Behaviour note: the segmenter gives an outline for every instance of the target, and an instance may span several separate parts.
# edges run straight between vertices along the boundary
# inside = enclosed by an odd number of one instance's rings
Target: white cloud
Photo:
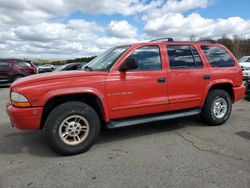
[[[170,13],[181,13],[194,9],[201,8],[205,8],[214,1],[212,0],[180,0],[170,0],[166,1],[159,1],[162,3],[157,7],[155,7],[149,8],[143,16],[143,20],[147,21],[149,19],[158,18]]]
[[[207,19],[196,13],[191,14],[186,17],[179,13],[172,13],[168,14],[163,15],[165,16],[149,20],[145,25],[145,32],[148,36],[155,37],[171,37],[179,39],[186,39],[193,35],[197,37],[209,37],[218,38],[224,35],[228,35],[226,36],[231,37],[234,35],[238,35],[248,37],[250,37],[249,31],[250,29],[250,21],[245,20],[239,17],[231,17],[227,19]]]
[[[137,30],[134,26],[130,25],[126,20],[121,20],[123,21],[111,21],[108,27],[108,32],[110,36],[121,38],[132,38],[136,37],[137,33],[136,35]]]
[[[192,35],[199,37],[220,37],[225,34],[230,37],[236,34],[242,37],[250,37],[250,20],[246,20],[239,17],[231,17],[224,19],[219,18],[215,19],[206,18],[199,14],[199,10],[207,8],[214,0],[154,0],[150,1],[144,0],[121,0],[117,1],[111,0],[102,0],[98,1],[88,0],[45,0],[41,1],[33,0],[24,0],[20,1],[12,0],[0,0],[0,56],[23,57],[62,58],[73,58],[82,56],[95,55],[103,51],[112,46],[126,44],[144,39],[149,39],[160,37],[172,37],[176,39],[187,39]],[[80,19],[72,19],[68,20],[68,16],[78,11],[99,17],[103,14],[110,16],[119,14],[122,20],[111,16],[108,24]],[[132,18],[136,19],[134,23],[139,23],[138,25],[132,24],[128,21]]]

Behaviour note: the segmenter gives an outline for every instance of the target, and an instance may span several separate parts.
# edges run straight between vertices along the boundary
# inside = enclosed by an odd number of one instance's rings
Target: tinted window
[[[66,70],[78,70],[79,69],[79,65],[73,65],[69,66]]]
[[[142,47],[135,50],[130,56],[131,58],[131,56],[137,59],[138,63],[138,68],[135,70],[160,70],[161,68],[161,63],[160,52],[159,47],[155,46],[144,46],[146,47]]]
[[[169,46],[167,47],[167,51],[169,59],[170,66],[172,69],[177,68],[193,68],[202,67],[203,65],[199,55],[195,48],[192,46],[187,46],[177,45],[175,46]]]
[[[235,64],[232,58],[225,49],[221,47],[211,46],[201,46],[201,47],[207,58],[209,62],[212,67],[231,67]]]
[[[7,62],[0,62],[0,68],[9,68],[9,63]]]

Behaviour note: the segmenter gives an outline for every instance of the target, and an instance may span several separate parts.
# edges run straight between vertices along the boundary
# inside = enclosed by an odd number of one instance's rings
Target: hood
[[[240,62],[239,64],[242,66],[246,67],[250,67],[250,62]]]
[[[25,77],[18,80],[13,83],[12,86],[13,87],[22,85],[33,84],[38,82],[42,82],[47,80],[51,80],[64,79],[78,77],[95,76],[105,75],[108,73],[106,72],[105,72],[87,71],[63,71],[59,72],[54,72],[38,74],[30,76]]]

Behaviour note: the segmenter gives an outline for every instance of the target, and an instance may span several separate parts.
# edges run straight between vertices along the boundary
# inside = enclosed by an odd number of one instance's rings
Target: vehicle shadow
[[[107,143],[116,142],[123,140],[132,139],[148,135],[159,134],[165,132],[173,132],[176,130],[181,129],[187,126],[203,126],[198,118],[192,118],[188,119],[188,123],[182,123],[184,119],[172,120],[151,123],[128,127],[110,130],[103,129],[100,134],[95,144],[95,145],[99,145]],[[13,154],[13,155],[21,153],[28,153],[31,155],[48,158],[55,157],[61,157],[51,150],[47,144],[45,136],[43,131],[23,131],[15,130],[15,132],[9,133],[3,135],[3,139],[0,143],[0,155],[9,155]],[[0,124],[0,127],[10,126],[5,124]]]

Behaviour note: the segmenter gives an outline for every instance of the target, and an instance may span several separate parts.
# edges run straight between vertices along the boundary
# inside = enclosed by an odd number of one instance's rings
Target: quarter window
[[[167,51],[169,59],[170,67],[172,69],[179,69],[192,68],[196,68],[203,67],[203,65],[200,57],[197,51],[193,46],[181,45],[173,45],[171,46],[167,46]]]
[[[135,50],[130,56],[131,58],[131,56],[137,59],[138,64],[138,68],[134,70],[143,70],[147,71],[154,70],[160,70],[161,68],[161,62],[160,51],[158,46],[144,46],[146,47],[142,47]]]
[[[203,46],[205,45],[201,46],[201,47],[207,58],[209,62],[212,67],[233,67],[235,64],[232,58],[229,54],[224,48],[215,46]]]
[[[31,67],[31,64],[27,62],[19,62],[19,64],[20,66],[25,68],[30,67]]]

